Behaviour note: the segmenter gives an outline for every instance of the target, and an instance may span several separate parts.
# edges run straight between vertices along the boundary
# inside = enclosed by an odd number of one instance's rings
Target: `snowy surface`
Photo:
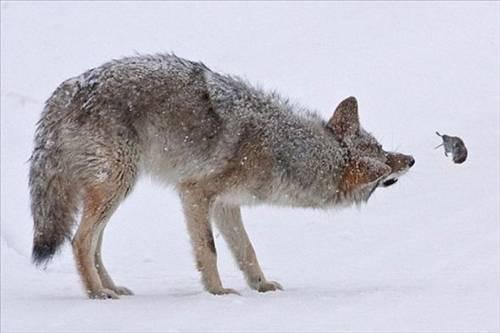
[[[1,2],[1,332],[120,332],[259,331],[500,332],[500,107],[500,6],[498,2],[386,3],[203,3],[65,2]],[[27,172],[34,128],[44,101],[61,81],[107,60],[135,53],[173,51],[181,57],[202,61],[215,70],[237,74],[322,112],[326,119],[343,97],[354,95],[359,99],[362,124],[387,147],[413,154],[417,165],[393,187],[378,190],[365,207],[328,212],[267,207],[244,208],[244,221],[267,277],[283,283],[284,292],[260,294],[247,288],[220,236],[216,238],[221,274],[225,286],[238,289],[243,295],[216,297],[203,292],[193,262],[179,202],[174,192],[144,179],[115,214],[106,233],[103,258],[116,282],[132,289],[137,295],[114,301],[94,301],[84,298],[68,245],[46,270],[35,269],[30,263],[32,224],[29,211]],[[440,143],[435,131],[462,137],[469,150],[469,160],[457,166],[432,147]]]

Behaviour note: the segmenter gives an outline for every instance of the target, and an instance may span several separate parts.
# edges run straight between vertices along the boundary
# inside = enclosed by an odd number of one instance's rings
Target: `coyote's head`
[[[354,97],[349,97],[340,103],[327,125],[332,130],[335,137],[344,148],[347,153],[348,162],[340,181],[339,188],[341,191],[351,193],[358,190],[369,188],[371,189],[370,193],[379,186],[386,187],[395,183],[401,175],[410,169],[414,165],[415,161],[413,157],[399,153],[385,151],[375,138],[360,126],[357,101]],[[368,195],[365,200],[370,196]]]

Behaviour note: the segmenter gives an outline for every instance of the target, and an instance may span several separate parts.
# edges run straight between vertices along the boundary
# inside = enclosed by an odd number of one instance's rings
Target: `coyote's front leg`
[[[240,207],[221,203],[217,203],[214,207],[213,212],[213,216],[216,224],[219,230],[228,244],[230,249],[240,268],[243,272],[250,287],[260,292],[274,291],[284,289],[278,282],[266,280],[257,259],[256,254],[243,225],[241,215]]]
[[[187,184],[179,186],[181,199],[188,229],[196,259],[197,269],[201,272],[203,285],[207,291],[215,295],[228,294],[238,294],[235,290],[231,289],[223,288],[217,268],[217,258],[214,240],[209,218],[211,206],[214,202],[208,194],[196,184]]]

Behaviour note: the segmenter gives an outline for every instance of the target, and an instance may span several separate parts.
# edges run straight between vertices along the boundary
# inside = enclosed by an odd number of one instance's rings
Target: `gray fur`
[[[436,147],[437,148],[441,146],[444,146],[444,153],[447,157],[449,153],[453,155],[452,156],[454,163],[460,164],[464,162],[467,158],[468,152],[466,147],[462,139],[458,137],[454,136],[445,135],[445,134],[442,135],[438,132],[435,133],[442,138],[443,141],[444,142]]]
[[[213,72],[202,63],[185,60],[173,55],[138,56],[115,60],[63,82],[47,102],[35,135],[35,147],[31,160],[30,183],[35,230],[33,254],[34,261],[39,263],[49,259],[64,240],[71,237],[74,216],[83,197],[115,184],[121,193],[105,202],[116,206],[132,188],[139,174],[147,173],[176,188],[181,193],[189,225],[203,224],[207,232],[199,232],[211,254],[208,259],[211,266],[216,254],[211,241],[211,229],[191,205],[199,199],[204,201],[203,215],[215,204],[239,208],[243,204],[265,203],[279,205],[328,208],[365,202],[382,179],[394,178],[408,169],[409,156],[393,154],[401,167],[388,167],[390,157],[370,134],[358,127],[356,99],[350,98],[342,103],[337,118],[345,118],[340,136],[334,124],[341,124],[338,120],[324,121],[316,113],[291,103],[277,94],[263,91],[238,78]],[[353,165],[364,166],[370,173],[369,181],[349,188],[340,185],[348,167]],[[210,276],[207,281],[216,281],[206,289],[215,293],[226,293],[217,277]],[[277,289],[277,285],[257,286],[256,277],[266,283],[260,272],[249,272],[257,289]],[[103,226],[109,216],[91,217]],[[81,238],[81,244],[94,244],[88,239]],[[205,260],[201,251],[197,260]],[[204,263],[199,262],[199,269],[203,271]],[[239,238],[227,232],[229,238]],[[363,161],[354,165],[353,160]]]

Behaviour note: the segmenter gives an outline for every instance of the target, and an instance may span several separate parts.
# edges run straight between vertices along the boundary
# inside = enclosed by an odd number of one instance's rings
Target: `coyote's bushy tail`
[[[77,203],[76,190],[67,175],[60,146],[60,140],[58,128],[61,121],[61,109],[57,106],[57,91],[47,103],[46,107],[38,124],[35,136],[35,146],[30,161],[29,181],[31,200],[31,211],[34,221],[34,233],[32,255],[33,262],[37,265],[46,264],[62,245],[66,239],[71,239],[72,228],[77,210]]]

